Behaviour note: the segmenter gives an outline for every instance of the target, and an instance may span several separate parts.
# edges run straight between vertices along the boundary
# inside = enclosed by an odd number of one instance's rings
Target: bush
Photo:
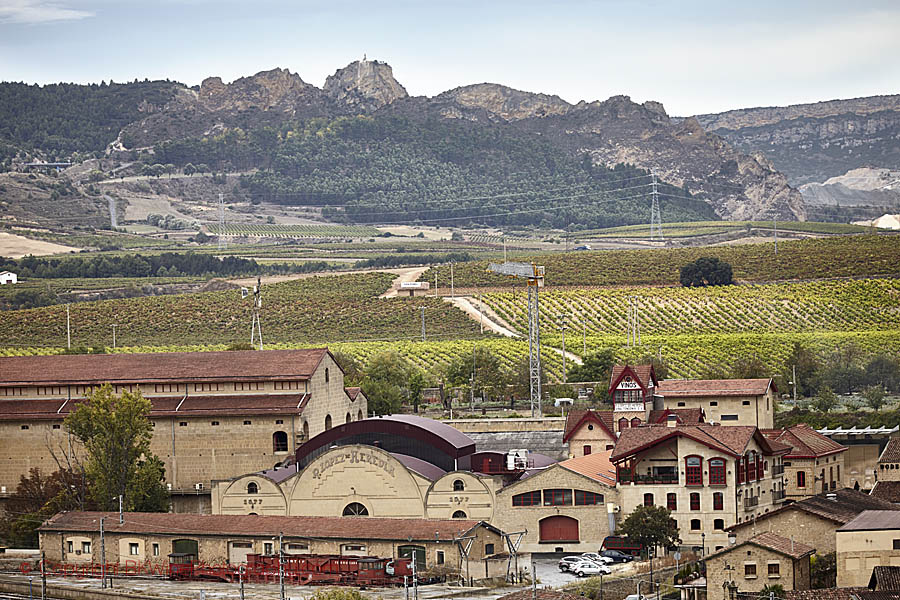
[[[696,287],[720,285],[729,285],[733,284],[733,275],[731,265],[714,257],[702,257],[682,267],[680,271],[680,281],[683,287]]]

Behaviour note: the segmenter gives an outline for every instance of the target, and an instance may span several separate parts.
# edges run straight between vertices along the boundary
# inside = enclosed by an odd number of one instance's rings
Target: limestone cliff
[[[408,97],[408,93],[402,85],[394,78],[391,66],[384,62],[363,60],[356,61],[337,71],[326,79],[323,89],[326,95],[340,103],[367,111],[375,110],[399,99]]]
[[[510,121],[556,114],[564,114],[571,110],[572,106],[557,96],[519,91],[502,85],[487,83],[483,83],[456,88],[441,94],[434,100],[450,100],[462,106],[470,108],[480,108]]]

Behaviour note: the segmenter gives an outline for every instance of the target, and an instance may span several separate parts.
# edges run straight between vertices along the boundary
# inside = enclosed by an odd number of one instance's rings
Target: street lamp
[[[701,535],[702,546],[701,551],[701,557],[705,557],[705,532],[702,532]]]

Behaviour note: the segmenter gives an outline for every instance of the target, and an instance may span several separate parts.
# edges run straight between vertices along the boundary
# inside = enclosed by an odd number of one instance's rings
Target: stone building
[[[900,566],[900,510],[866,510],[836,531],[837,573],[837,587],[864,586],[868,583],[874,568],[878,566]]]
[[[784,499],[782,456],[789,451],[789,447],[769,440],[753,426],[722,427],[715,425],[702,424],[676,427],[637,427],[623,430],[611,455],[611,460],[617,470],[617,489],[622,514],[628,514],[637,506],[658,505],[667,507],[678,522],[683,544],[701,552],[707,549],[724,547],[727,542],[726,528],[760,516],[780,506]]]
[[[866,510],[893,510],[900,507],[894,507],[891,503],[851,489],[843,488],[786,504],[754,519],[735,524],[727,528],[728,532],[734,535],[738,542],[744,541],[760,533],[766,532],[779,533],[790,532],[795,538],[813,546],[820,555],[836,551],[835,531]]]
[[[844,466],[844,455],[848,448],[819,433],[806,424],[799,424],[783,429],[767,429],[762,432],[767,438],[791,446],[791,450],[784,458],[786,499],[791,500],[798,500],[824,492],[837,490],[844,487],[843,478],[847,472]]]
[[[707,557],[706,561],[707,600],[731,600],[740,594],[760,592],[765,586],[781,585],[785,591],[810,589],[810,556],[816,551],[813,547],[774,533],[766,532],[729,546]]]
[[[900,439],[893,437],[887,444],[878,459],[876,467],[876,476],[877,480],[871,492],[872,495],[893,503],[900,503]]]
[[[300,350],[45,356],[0,358],[0,491],[11,494],[22,476],[35,466],[48,473],[57,470],[57,457],[64,461],[78,452],[78,447],[62,426],[63,419],[96,388],[108,382],[116,393],[139,391],[153,403],[150,418],[155,430],[150,449],[163,460],[176,509],[208,510],[210,481],[274,467],[289,458],[305,440],[336,425],[365,418],[368,408],[363,394],[348,395],[343,385],[343,373],[327,349]]]
[[[662,407],[673,409],[682,408],[698,408],[704,411],[706,421],[723,425],[750,425],[763,429],[774,427],[775,402],[777,391],[773,379],[763,379],[691,380],[664,380],[659,382],[655,394],[661,398]]]
[[[420,568],[426,569],[445,565],[466,571],[465,559],[477,564],[485,558],[505,551],[502,531],[477,520],[453,520],[260,516],[171,514],[167,513],[125,513],[123,523],[119,523],[118,513],[86,512],[70,512],[56,514],[39,528],[40,546],[49,562],[100,564],[101,560],[100,517],[104,518],[105,562],[155,572],[168,565],[170,553],[187,553],[206,565],[235,565],[245,562],[248,554],[275,554],[279,552],[278,537],[283,533],[283,549],[286,554],[317,554],[390,558],[404,558],[415,554]],[[461,553],[460,538],[472,538],[467,557]]]

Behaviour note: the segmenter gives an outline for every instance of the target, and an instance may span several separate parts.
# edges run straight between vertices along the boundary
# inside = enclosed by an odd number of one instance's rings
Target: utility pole
[[[563,383],[567,383],[566,364],[565,336],[565,332],[566,328],[565,320],[563,320],[560,328],[562,335],[562,359],[563,379]]]
[[[661,213],[660,211],[657,176],[656,171],[652,169],[651,173],[652,177],[651,200],[651,222],[650,241],[663,241]]]
[[[219,229],[217,239],[218,249],[225,249],[227,245],[225,238],[225,217],[224,194],[219,192],[218,199],[218,211]]]
[[[120,525],[124,523],[123,506],[123,496],[121,493],[118,497],[119,507],[119,523]]]
[[[505,235],[502,236],[503,248],[503,254],[504,262],[507,262],[507,251],[506,246]]]
[[[794,405],[797,406],[797,387],[798,383],[796,373],[796,365],[792,365],[792,373],[793,395]]]
[[[483,306],[482,296],[479,292],[478,297],[479,306],[480,322],[480,331],[483,335],[484,331]]]
[[[244,566],[242,563],[239,567],[239,574],[240,596],[240,600],[245,600],[244,591],[244,582],[243,578],[244,570]]]
[[[70,306],[67,302],[66,307],[67,333],[67,348],[71,350],[71,342],[70,319]]]
[[[775,255],[777,255],[778,249],[777,226],[777,216],[776,214],[773,218],[774,241],[774,251]]]
[[[452,262],[450,263],[451,285],[451,298],[455,298],[454,277],[454,263]]]
[[[421,338],[423,342],[426,341],[426,335],[425,312],[425,306],[420,306],[421,314]]]
[[[105,567],[106,569],[105,546],[105,538],[104,523],[105,517],[100,517],[100,530],[101,552],[101,578],[102,582],[101,585],[102,589],[106,589],[106,574]]]
[[[280,600],[285,600],[284,568],[283,536],[283,532],[279,532],[279,573],[280,595]]]
[[[112,325],[113,343],[113,348],[116,348],[116,328],[117,324],[113,323]]]

